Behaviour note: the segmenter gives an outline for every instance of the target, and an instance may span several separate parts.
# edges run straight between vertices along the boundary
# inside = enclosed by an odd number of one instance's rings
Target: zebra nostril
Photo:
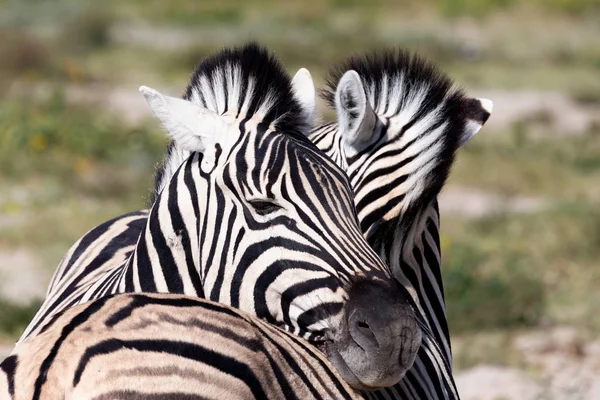
[[[374,350],[374,348],[379,346],[376,336],[371,326],[365,318],[351,318],[351,327],[350,331],[352,336],[354,340],[362,349],[366,351],[368,349]]]

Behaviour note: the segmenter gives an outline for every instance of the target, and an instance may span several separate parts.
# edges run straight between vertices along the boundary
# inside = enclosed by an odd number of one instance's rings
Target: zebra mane
[[[219,114],[230,113],[241,114],[247,117],[258,116],[263,124],[267,126],[272,125],[276,131],[291,134],[297,137],[305,136],[311,126],[310,116],[304,110],[295,95],[291,79],[279,61],[263,46],[252,41],[244,46],[224,49],[218,53],[204,59],[196,68],[184,93],[183,98]],[[189,152],[184,151],[171,142],[168,146],[165,160],[156,169],[154,192],[150,196],[149,203],[151,205],[181,164],[189,156]]]
[[[418,55],[411,55],[408,51],[401,49],[394,50],[390,49],[383,51],[375,52],[359,56],[355,54],[331,69],[324,89],[319,90],[319,94],[331,107],[335,107],[335,96],[337,85],[344,73],[350,70],[356,71],[362,79],[366,96],[373,110],[378,114],[394,115],[402,112],[404,107],[411,107],[416,95],[425,99],[420,103],[418,112],[425,114],[437,107],[444,100],[452,102],[462,108],[465,100],[464,93],[454,87],[453,81],[433,64]]]
[[[336,89],[341,78],[347,71],[353,70],[357,72],[362,81],[367,100],[378,115],[393,116],[402,116],[401,120],[406,121],[403,130],[408,126],[418,126],[420,121],[428,121],[423,130],[414,132],[413,150],[405,149],[414,161],[428,150],[426,168],[417,168],[411,173],[418,177],[419,184],[414,186],[407,192],[402,200],[407,205],[398,217],[385,222],[381,221],[377,229],[379,233],[371,238],[374,247],[391,248],[393,239],[400,236],[405,238],[413,232],[422,231],[427,216],[425,210],[436,198],[446,181],[462,136],[469,120],[477,109],[473,102],[480,106],[479,100],[468,98],[462,90],[456,87],[451,79],[430,62],[417,55],[412,55],[406,50],[399,49],[372,53],[362,56],[352,56],[332,69],[326,82],[326,88],[320,91],[320,96],[335,108],[335,99]],[[431,143],[420,148],[419,143]],[[436,129],[443,123],[444,129]],[[404,231],[398,234],[397,229]],[[484,122],[487,117],[480,119]]]
[[[293,131],[304,131],[310,127],[310,123],[294,93],[290,77],[281,64],[266,48],[253,42],[231,49],[224,49],[220,52],[203,60],[193,72],[190,82],[182,97],[219,114],[227,112],[243,113],[249,116],[261,114],[263,123],[274,124],[275,129],[282,132]]]

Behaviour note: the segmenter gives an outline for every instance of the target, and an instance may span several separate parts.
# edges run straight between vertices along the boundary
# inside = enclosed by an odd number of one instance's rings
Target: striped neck
[[[197,181],[193,175],[200,175],[199,156],[195,155],[183,164],[170,183],[157,198],[152,207],[144,230],[140,236],[135,250],[128,262],[119,284],[120,291],[133,292],[182,293],[201,297],[205,297],[202,285],[198,233],[201,225],[199,204],[196,196],[183,195],[178,186],[183,185],[193,193],[197,193]]]

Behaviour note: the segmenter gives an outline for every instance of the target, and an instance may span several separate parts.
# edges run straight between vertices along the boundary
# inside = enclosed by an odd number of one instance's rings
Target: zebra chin
[[[371,390],[395,385],[412,366],[421,344],[422,332],[409,295],[398,285],[391,285],[387,282],[362,280],[353,284],[349,292],[349,299],[344,308],[340,325],[331,341],[325,342],[320,348],[346,381],[355,388],[361,390]]]

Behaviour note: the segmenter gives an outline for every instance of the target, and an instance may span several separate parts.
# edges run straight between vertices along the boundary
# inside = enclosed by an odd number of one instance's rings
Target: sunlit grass
[[[596,183],[600,180],[600,132],[594,131],[580,135],[565,135],[547,130],[547,137],[533,137],[528,133],[537,122],[533,121],[515,125],[507,131],[502,132],[484,131],[460,151],[450,179],[450,183],[487,189],[499,194],[510,195],[534,195],[545,197],[568,199],[587,199],[591,201],[600,201],[600,189]]]
[[[10,101],[0,102],[0,213],[2,217],[0,233],[0,246],[7,251],[14,248],[25,248],[39,255],[48,269],[53,270],[66,250],[84,233],[98,224],[123,213],[144,208],[152,185],[154,165],[161,159],[167,140],[157,125],[144,125],[134,129],[123,124],[114,116],[98,110],[67,104],[59,92],[48,100]]]
[[[443,271],[450,326],[456,332],[490,330],[524,326],[534,326],[541,322],[560,324],[570,324],[600,333],[600,320],[595,309],[600,299],[600,295],[596,288],[600,286],[600,271],[596,268],[600,253],[600,211],[595,203],[573,202],[555,204],[547,210],[529,214],[512,214],[495,216],[471,221],[448,216],[442,219],[442,229],[447,241],[443,249],[444,259]]]
[[[115,117],[96,110],[67,103],[62,93],[58,91],[46,101],[38,101],[32,98],[0,103],[0,168],[7,179],[18,181],[30,176],[42,174],[48,179],[59,178],[76,190],[86,188],[85,177],[89,172],[94,171],[100,175],[100,183],[110,185],[110,171],[102,171],[102,166],[109,168],[115,166],[135,168],[139,164],[143,169],[159,160],[166,142],[164,135],[157,134],[158,126],[152,130],[126,127]]]

